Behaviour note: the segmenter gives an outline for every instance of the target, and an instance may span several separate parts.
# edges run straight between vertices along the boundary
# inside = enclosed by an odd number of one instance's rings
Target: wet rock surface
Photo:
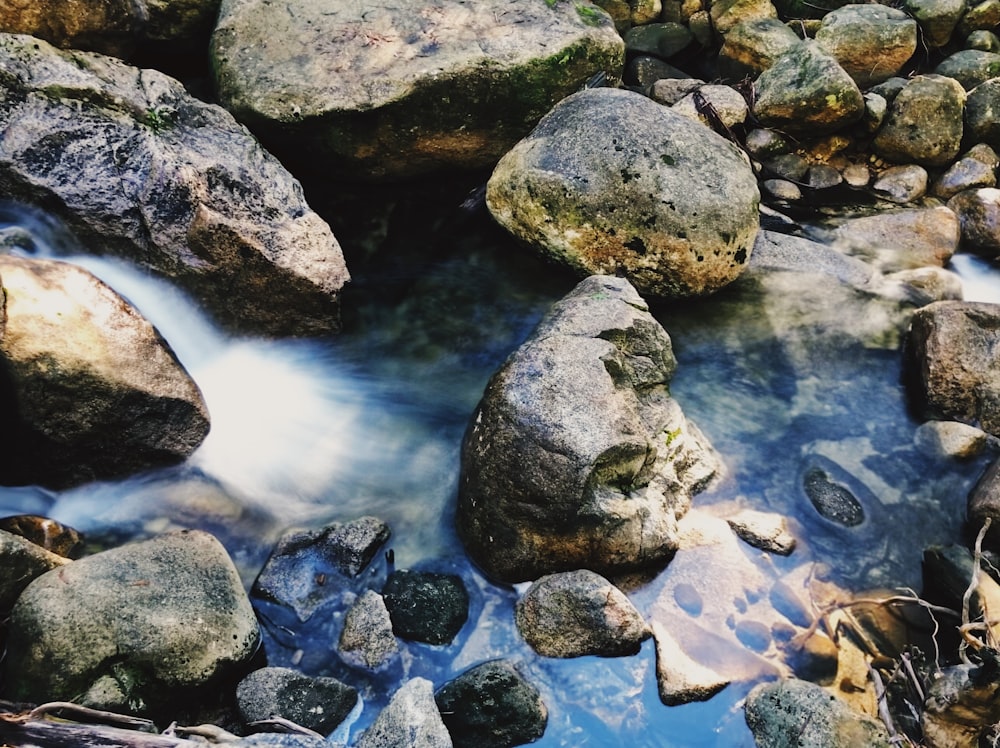
[[[289,668],[265,667],[251,673],[240,682],[236,689],[236,698],[240,715],[246,723],[269,720],[278,717],[288,720],[298,725],[325,735],[331,733],[347,716],[355,706],[358,698],[357,691],[334,678],[324,677],[310,677]]]
[[[461,578],[455,575],[421,571],[401,570],[391,574],[382,590],[382,595],[391,620],[394,633],[401,638],[438,645],[449,644],[468,619],[469,597]]]
[[[413,678],[405,683],[392,698],[388,706],[382,710],[370,728],[363,733],[356,744],[358,748],[451,748],[453,742],[435,703],[432,683],[424,678]]]

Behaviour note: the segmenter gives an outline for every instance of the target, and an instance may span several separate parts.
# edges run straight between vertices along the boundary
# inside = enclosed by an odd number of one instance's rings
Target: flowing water
[[[354,281],[344,295],[344,332],[334,338],[272,341],[219,331],[179,290],[121,261],[87,257],[38,218],[10,206],[0,213],[0,227],[24,228],[20,252],[63,257],[87,267],[130,300],[155,324],[202,389],[211,413],[213,430],[185,465],[57,493],[34,488],[0,489],[0,513],[41,512],[84,531],[96,548],[182,526],[214,532],[227,546],[249,587],[275,541],[286,530],[375,515],[391,524],[396,567],[456,571],[471,589],[472,619],[452,646],[407,645],[410,674],[428,676],[437,686],[479,661],[509,656],[542,692],[550,722],[539,746],[751,746],[740,705],[751,683],[733,684],[708,702],[666,708],[658,698],[652,640],[634,658],[553,660],[538,657],[520,641],[512,622],[517,590],[489,583],[467,561],[452,526],[462,433],[490,375],[527,335],[548,306],[572,287],[576,280],[535,260],[481,216],[456,215],[454,193],[329,202],[320,209],[342,241]],[[845,588],[919,586],[922,547],[961,539],[966,494],[987,459],[959,462],[925,454],[914,439],[919,422],[909,411],[898,344],[863,345],[844,331],[871,310],[824,303],[824,287],[728,290],[710,299],[654,309],[672,337],[679,364],[671,392],[724,458],[727,476],[694,502],[700,508],[747,506],[786,514],[800,543],[792,557],[770,561],[777,577],[808,565]],[[866,520],[854,529],[820,519],[801,490],[804,472],[817,464],[850,489],[865,508]],[[267,639],[271,664],[295,664],[309,672],[342,674],[329,647],[337,622],[332,622],[305,646]],[[967,297],[1000,303],[1000,272],[986,261],[964,256],[953,263],[967,283]],[[365,705],[349,729],[356,733],[369,723],[395,683],[359,682]],[[662,584],[659,578],[630,592],[645,615],[656,607]]]

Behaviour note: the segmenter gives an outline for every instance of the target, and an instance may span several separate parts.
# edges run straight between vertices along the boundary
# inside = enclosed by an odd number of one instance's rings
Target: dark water
[[[331,339],[273,340],[234,337],[217,330],[178,290],[123,263],[82,257],[41,228],[21,219],[40,254],[72,255],[128,298],[158,327],[205,393],[212,417],[211,436],[185,465],[114,483],[94,484],[56,494],[34,489],[0,489],[0,513],[46,513],[87,533],[93,542],[110,544],[184,526],[213,531],[229,549],[249,586],[277,537],[289,527],[311,528],[364,515],[377,515],[392,525],[396,567],[455,570],[470,587],[473,619],[450,647],[406,644],[410,676],[428,676],[436,686],[486,658],[509,657],[539,689],[549,709],[549,725],[539,746],[752,746],[740,704],[752,682],[734,683],[708,702],[668,708],[658,700],[652,640],[634,658],[557,660],[539,658],[517,637],[512,612],[518,591],[488,583],[466,560],[452,527],[461,435],[490,375],[526,336],[549,305],[572,287],[576,280],[535,260],[482,217],[455,210],[462,194],[455,192],[316,201],[342,241],[354,281],[344,296],[344,332]],[[848,590],[920,585],[920,555],[924,545],[960,539],[966,496],[986,459],[963,462],[927,455],[914,442],[917,428],[902,381],[898,334],[856,336],[859,324],[871,324],[871,308],[829,296],[829,285],[728,288],[711,299],[654,309],[674,341],[679,367],[671,392],[724,458],[727,475],[694,503],[697,508],[748,507],[786,514],[800,543],[792,557],[767,560],[770,584],[793,577],[806,567]],[[865,521],[849,529],[820,518],[802,490],[804,474],[817,467],[850,490],[865,510]],[[307,642],[268,641],[271,664],[294,664],[313,673],[341,673],[329,646],[340,624],[325,621]],[[969,297],[1000,302],[1000,273],[986,262],[964,257],[954,264],[968,280]],[[367,725],[396,683],[359,681],[366,705],[350,729],[355,733]],[[661,604],[668,571],[630,593],[646,616]]]

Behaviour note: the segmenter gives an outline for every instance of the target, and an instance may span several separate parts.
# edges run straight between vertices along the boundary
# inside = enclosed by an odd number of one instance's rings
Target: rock
[[[958,545],[932,546],[925,549],[923,556],[924,599],[959,611],[964,608],[967,593],[970,620],[990,620],[990,636],[994,637],[1000,634],[1000,626],[991,612],[1000,609],[1000,585],[984,570],[979,574],[971,593],[968,592],[973,580],[974,560],[972,553],[966,548]],[[986,537],[996,548],[996,535],[992,533]],[[973,533],[979,532],[981,526],[971,526]],[[992,476],[984,476],[987,482],[992,482]]]
[[[373,590],[366,590],[355,602],[347,612],[338,645],[338,652],[343,660],[354,667],[379,672],[388,668],[399,657],[400,649],[394,634],[390,615],[382,596]]]
[[[59,47],[80,49],[125,58],[140,50],[148,52],[151,45],[170,44],[172,54],[194,51],[200,44],[207,43],[219,6],[219,0],[150,0],[139,5],[123,0],[66,3],[59,0],[41,0],[28,3],[6,3],[0,7],[0,32],[33,35]]]
[[[996,436],[1000,433],[1000,382],[996,376],[998,352],[1000,348],[1000,305],[978,302],[939,301],[917,310],[913,316],[908,339],[909,364],[914,381],[915,395],[926,417],[954,420],[975,425]]]
[[[745,706],[745,717],[758,748],[786,748],[791,745],[806,747],[863,746],[870,748],[888,748],[893,744],[883,725],[867,715],[854,711],[821,686],[803,680],[785,679],[756,685],[748,694]]]
[[[996,186],[996,159],[994,153],[994,163],[990,163],[984,159],[968,156],[959,159],[946,170],[934,183],[931,191],[933,195],[944,200],[948,200],[964,190]],[[978,147],[992,151],[990,147],[983,142]]]
[[[961,86],[951,78],[937,75],[922,75],[914,78],[892,101],[886,119],[873,141],[873,150],[887,160],[905,164],[914,163],[926,166],[944,166],[952,162],[960,151],[963,133],[963,114],[966,95]]]
[[[969,494],[967,506],[967,519],[969,527],[976,534],[988,518],[991,522],[991,530],[987,536],[990,540],[992,545],[996,546],[996,540],[1000,535],[1000,460],[994,460],[983,473]]]
[[[995,149],[1000,149],[1000,78],[992,78],[977,85],[968,92],[965,109],[965,118],[966,134],[968,138],[977,143],[987,144]],[[992,185],[977,185],[981,186],[994,186]]]
[[[254,597],[272,602],[294,611],[299,621],[306,622],[321,607],[342,598],[348,585],[335,583],[336,579],[349,580],[355,578],[370,564],[378,551],[390,537],[390,529],[384,522],[373,517],[363,517],[347,523],[334,523],[319,530],[306,532],[290,531],[283,536],[275,547],[254,583],[251,592]]]
[[[383,588],[382,595],[391,619],[394,633],[404,639],[438,645],[450,644],[468,619],[469,597],[461,578],[455,575],[404,570],[391,573]]]
[[[933,71],[938,75],[955,79],[967,92],[987,80],[1000,76],[1000,54],[975,50],[962,50],[952,54],[943,60]]]
[[[957,31],[963,36],[967,36],[977,30],[994,30],[1000,23],[1000,2],[996,0],[982,0],[982,2],[970,4],[959,23]]]
[[[581,283],[550,310],[534,332],[491,379],[463,441],[457,526],[468,553],[488,574],[506,581],[530,580],[551,572],[586,567],[602,573],[639,569],[667,561],[676,543],[676,520],[688,509],[691,495],[702,489],[721,466],[698,430],[685,420],[678,404],[668,396],[668,385],[676,365],[668,335],[649,313],[642,299],[625,279],[594,275]]]
[[[873,91],[869,91],[864,93],[865,107],[865,111],[863,119],[863,124],[868,132],[875,132],[880,128],[888,111],[888,102],[884,97]]]
[[[781,202],[785,202],[792,203],[800,201],[803,197],[802,192],[798,185],[793,182],[782,179],[769,179],[763,181],[761,185],[765,192],[772,199]]]
[[[241,680],[236,689],[236,700],[240,715],[245,723],[267,720],[277,717],[286,719],[300,726],[325,735],[331,733],[350,713],[357,703],[358,693],[355,689],[331,677],[310,677],[290,668],[280,667],[265,667],[254,671]]]
[[[412,177],[447,168],[482,168],[493,164],[556,103],[603,69],[614,79],[622,73],[624,45],[607,14],[589,5],[531,0],[493,0],[461,5],[440,1],[410,0],[376,8],[302,0],[277,5],[266,0],[227,0],[222,3],[211,51],[219,99],[281,159],[303,173],[365,179]]]
[[[370,728],[363,733],[356,744],[356,748],[451,748],[453,743],[434,700],[433,687],[430,681],[419,677],[407,681],[393,696],[388,705],[379,714]]]
[[[898,271],[884,276],[883,292],[889,297],[894,296],[889,289],[895,284],[899,284],[898,301],[915,306],[922,306],[933,301],[948,300],[963,300],[964,288],[961,277],[951,271],[936,267],[925,267]]]
[[[652,629],[656,647],[656,675],[660,700],[667,706],[672,706],[708,700],[727,686],[730,681],[723,676],[691,659],[676,643],[664,625],[654,622]]]
[[[755,77],[772,66],[777,59],[802,41],[791,28],[777,18],[762,18],[746,21],[735,25],[726,33],[719,53],[718,64],[720,75],[730,80],[739,80],[747,76]]]
[[[217,320],[237,330],[280,335],[325,334],[339,329],[339,291],[349,279],[341,251],[327,224],[306,205],[300,184],[220,107],[203,103],[188,94],[180,83],[154,70],[140,70],[95,53],[61,52],[39,40],[25,36],[0,35],[0,77],[6,94],[0,104],[0,190],[6,198],[42,207],[63,222],[90,252],[121,256],[172,279],[201,301]]]
[[[917,23],[902,10],[875,3],[846,5],[831,12],[824,17],[815,38],[820,47],[833,57],[862,89],[894,77],[913,55],[917,46]]]
[[[890,167],[881,172],[872,184],[872,191],[875,195],[892,203],[903,204],[915,202],[926,194],[928,183],[928,174],[925,168],[916,164],[909,164],[902,166]]]
[[[940,48],[948,44],[958,22],[966,10],[966,0],[904,0],[903,7],[919,24],[925,43],[932,49]]]
[[[707,104],[719,122],[727,128],[734,128],[746,122],[749,111],[746,101],[740,93],[731,87],[722,85],[706,85],[689,94],[673,105],[671,110],[700,122],[711,129],[717,129],[716,122],[701,110],[703,105]],[[720,136],[726,134],[724,128],[719,132]]]
[[[930,266],[944,267],[958,248],[961,232],[960,222],[955,212],[946,207],[939,207],[892,211],[882,211],[873,215],[847,219],[836,226],[832,237],[837,248],[862,259],[887,273]]]
[[[769,18],[778,18],[778,12],[770,0],[717,0],[709,5],[709,13],[714,31],[724,37],[733,27],[742,23]]]
[[[1000,256],[1000,189],[988,187],[962,191],[950,199],[946,205],[959,216],[963,243],[970,249],[991,258]]]
[[[786,519],[780,515],[750,510],[744,510],[727,518],[727,522],[740,539],[752,546],[759,549],[785,556],[790,555],[795,548],[796,541],[793,535],[789,532]]]
[[[507,748],[537,741],[544,733],[547,721],[547,710],[538,690],[523,678],[512,663],[500,660],[490,661],[474,667],[443,686],[435,695],[435,701],[456,748]]]
[[[0,333],[0,401],[5,415],[0,452],[0,481],[7,485],[36,484],[61,489],[92,480],[119,477],[150,468],[180,462],[197,448],[209,431],[209,416],[201,393],[159,334],[132,306],[87,271],[65,263],[0,255],[0,272],[6,297],[6,311]]]
[[[122,546],[89,556],[40,576],[25,589],[11,613],[7,646],[5,697],[36,703],[61,699],[112,711],[160,715],[186,701],[196,704],[218,691],[219,679],[237,674],[257,651],[260,639],[257,622],[236,570],[222,545],[211,534],[188,530]]]
[[[522,242],[580,274],[623,273],[642,293],[669,298],[708,294],[726,285],[743,271],[759,226],[757,182],[743,154],[727,141],[698,124],[630,91],[606,88],[583,91],[560,102],[533,131],[501,160],[487,183],[487,207],[496,220]]]
[[[915,444],[920,451],[928,456],[935,457],[947,456],[957,459],[966,459],[975,457],[984,453],[991,441],[990,436],[980,429],[963,423],[952,421],[928,421],[917,428],[914,437]]]
[[[82,555],[84,544],[83,535],[73,528],[46,517],[34,515],[14,515],[0,518],[0,530],[22,537],[46,550],[65,558],[74,559]]]
[[[693,91],[705,85],[705,81],[695,78],[668,78],[655,81],[650,89],[649,95],[654,101],[667,106],[672,106]]]
[[[844,69],[814,41],[805,41],[792,47],[759,76],[756,82],[757,97],[753,110],[761,124],[795,135],[815,136],[832,132],[859,121],[864,113],[864,99],[857,85]]]
[[[19,535],[0,530],[0,568],[4,568],[4,573],[0,579],[0,617],[6,618],[21,593],[31,581],[45,573],[69,563],[69,559],[48,551],[39,545]]]
[[[865,518],[863,506],[847,487],[834,480],[821,468],[814,467],[806,471],[803,480],[803,487],[807,496],[819,514],[829,520],[845,527],[851,527],[861,524]]]
[[[518,630],[530,646],[542,656],[565,658],[593,655],[612,657],[636,654],[642,642],[651,635],[650,629],[625,594],[603,577],[587,569],[547,575],[534,582],[517,603],[515,617]]]
[[[986,30],[975,30],[968,35],[965,42],[965,48],[970,49],[976,49],[995,53],[1000,52],[1000,40],[994,32]]]
[[[650,23],[631,28],[624,36],[626,51],[630,53],[655,55],[667,59],[677,54],[690,45],[693,40],[690,30],[681,23]]]
[[[623,76],[623,82],[636,89],[647,93],[657,81],[664,79],[687,78],[687,74],[657,57],[646,55],[640,55],[630,59]]]
[[[827,164],[812,164],[808,171],[806,183],[810,189],[817,190],[829,189],[840,185],[844,180],[837,169]]]
[[[943,668],[930,683],[920,716],[920,723],[926,743],[933,748],[957,748],[980,745],[980,736],[1000,719],[1000,706],[997,702],[996,694],[1000,681],[1000,673],[995,653],[987,651],[984,655],[985,660],[982,665],[961,664]]]

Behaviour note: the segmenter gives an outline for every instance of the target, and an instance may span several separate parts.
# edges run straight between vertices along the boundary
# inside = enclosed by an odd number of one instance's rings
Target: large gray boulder
[[[624,274],[642,294],[671,298],[708,294],[730,283],[745,269],[759,226],[759,195],[754,174],[740,150],[708,128],[635,93],[616,89],[592,89],[570,96],[554,108],[529,135],[502,158],[487,184],[486,202],[493,217],[523,243],[580,274]]]
[[[983,187],[961,191],[948,201],[947,206],[956,212],[960,221],[962,240],[967,248],[977,253],[991,258],[1000,255],[1000,190],[995,187]]]
[[[908,341],[910,364],[915,385],[915,394],[925,416],[974,424],[991,434],[1000,435],[1000,315],[1000,305],[978,302],[941,301],[929,305],[917,311],[913,316]]]
[[[587,568],[603,573],[639,568],[666,561],[676,545],[676,521],[688,509],[692,495],[703,488],[721,466],[716,455],[669,394],[669,383],[676,365],[669,336],[649,313],[645,303],[626,279],[592,275],[552,308],[530,337],[490,380],[463,442],[457,525],[470,556],[490,575],[506,581],[527,581],[555,571]]]
[[[323,334],[339,329],[338,294],[349,278],[341,251],[327,224],[306,204],[300,184],[224,110],[191,97],[178,81],[152,70],[140,70],[96,54],[60,50],[29,36],[0,35],[0,85],[6,94],[0,101],[0,195],[41,207],[65,223],[90,252],[124,257],[175,280],[193,294],[216,319],[236,329],[277,334]]]
[[[865,112],[864,99],[858,86],[835,58],[825,51],[814,41],[805,41],[793,46],[760,75],[756,82],[756,97],[754,112],[762,125],[795,135],[807,135],[812,136],[830,133],[860,120]]]
[[[899,163],[913,162],[926,166],[944,166],[952,162],[960,152],[964,128],[965,91],[958,82],[951,78],[939,75],[922,75],[914,78],[896,95],[889,107],[887,117],[873,141],[873,150],[885,159]]]
[[[198,700],[218,688],[218,679],[236,675],[256,652],[260,641],[258,624],[235,567],[219,541],[201,531],[182,531],[98,553],[44,574],[33,581],[21,595],[10,616],[4,690],[4,697],[38,703],[59,699],[116,711],[155,714],[166,708],[177,708],[177,698]]]
[[[60,488],[92,480],[118,477],[160,465],[181,462],[198,447],[209,431],[209,415],[201,393],[160,335],[132,306],[87,271],[67,263],[0,255],[0,271],[6,304],[0,323],[0,411],[4,425],[0,445],[0,482],[8,485],[33,483]]]
[[[833,56],[862,89],[884,81],[896,75],[917,50],[917,23],[903,11],[879,3],[847,5],[832,11],[824,17],[815,38],[820,47]]]
[[[211,48],[219,100],[287,163],[327,175],[367,179],[409,177],[446,168],[481,168],[491,165],[529,130],[548,109],[600,70],[619,76],[625,47],[610,18],[590,3],[490,0],[473,3],[409,0],[379,6],[306,0],[275,3],[265,0],[223,0]]]
[[[33,35],[60,47],[87,50],[125,58],[142,49],[148,50],[150,45],[169,44],[173,53],[194,51],[199,43],[207,42],[218,11],[219,0],[96,0],[79,0],[75,2],[60,0],[31,0],[31,2],[6,2],[0,5],[0,31]]]

